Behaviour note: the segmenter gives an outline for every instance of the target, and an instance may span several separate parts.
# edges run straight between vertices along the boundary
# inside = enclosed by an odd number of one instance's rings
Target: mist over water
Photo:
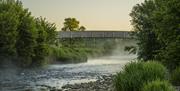
[[[9,68],[9,69],[0,70],[0,91],[17,91],[27,89],[34,89],[34,91],[37,91],[38,87],[39,88],[45,87],[43,88],[50,87],[61,88],[62,86],[66,84],[83,83],[93,81],[95,81],[100,78],[104,75],[110,75],[115,74],[120,71],[123,67],[124,65],[133,60],[136,58],[136,55],[131,54],[131,55],[127,52],[124,51],[124,47],[130,45],[134,45],[136,41],[132,40],[130,40],[122,39],[118,41],[118,45],[111,45],[115,47],[115,49],[112,54],[107,56],[95,58],[89,58],[87,62],[86,63],[72,64],[53,64],[41,69],[13,69]]]

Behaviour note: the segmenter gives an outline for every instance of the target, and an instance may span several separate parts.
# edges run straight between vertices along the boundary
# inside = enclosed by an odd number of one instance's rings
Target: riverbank
[[[99,77],[97,81],[85,83],[75,84],[69,84],[62,86],[62,89],[56,89],[58,88],[42,85],[43,86],[39,86],[41,87],[37,90],[38,89],[34,90],[27,89],[24,91],[115,91],[114,88],[113,84],[113,80],[115,76],[116,75],[110,75],[108,76],[104,75],[100,77]],[[175,89],[176,87],[176,91],[180,91],[180,86],[176,86]]]
[[[112,75],[108,76],[100,76],[102,77],[98,79],[98,80],[94,82],[84,83],[78,84],[74,84],[72,85],[68,84],[62,87],[62,91],[114,91],[113,82],[114,76]]]
[[[69,84],[62,86],[62,87],[61,89],[57,89],[57,88],[44,85],[39,86],[39,89],[36,88],[36,90],[29,89],[23,90],[26,91],[114,91],[113,82],[113,80],[115,76],[113,75],[108,76],[102,75],[104,76],[99,77],[97,81],[90,82],[86,83],[74,84]]]

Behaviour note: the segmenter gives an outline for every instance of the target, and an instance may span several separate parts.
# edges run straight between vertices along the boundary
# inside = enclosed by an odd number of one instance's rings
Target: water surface
[[[71,64],[61,64],[49,65],[48,67],[41,69],[32,69],[20,70],[12,69],[0,70],[1,75],[0,84],[1,91],[17,91],[29,88],[34,89],[40,87],[51,87],[60,88],[64,85],[66,84],[83,83],[92,81],[96,81],[97,79],[101,78],[102,75],[108,75],[115,74],[121,70],[124,65],[134,59],[136,57],[133,55],[113,55],[115,56],[100,57],[102,58],[93,59],[89,59],[87,63]]]

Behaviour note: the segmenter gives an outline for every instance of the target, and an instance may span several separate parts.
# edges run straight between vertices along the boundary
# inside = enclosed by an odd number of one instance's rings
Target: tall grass
[[[83,62],[87,61],[87,56],[84,51],[71,48],[63,47],[65,48],[53,48],[52,56],[56,59],[54,60],[60,62],[65,63],[74,63]]]
[[[166,79],[167,71],[165,67],[161,64],[156,62],[133,62],[128,64],[127,64],[123,70],[123,71],[118,73],[114,81],[114,83],[116,91],[140,91],[143,85],[144,84],[150,82],[154,80],[161,79],[159,80],[164,80]]]
[[[170,80],[171,81],[173,85],[178,86],[180,86],[180,67],[177,68],[172,72]]]
[[[176,91],[174,87],[173,89],[173,86],[167,81],[163,81],[157,80],[155,81],[150,82],[146,84],[145,84],[141,91]]]

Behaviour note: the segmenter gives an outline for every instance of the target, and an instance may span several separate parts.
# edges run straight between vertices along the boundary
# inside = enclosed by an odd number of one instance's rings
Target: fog
[[[136,42],[134,40],[126,39],[116,39],[116,45],[111,45],[114,47],[112,53],[106,56],[102,56],[94,58],[89,58],[87,62],[86,63],[72,64],[56,64],[48,65],[48,66],[44,68],[34,69],[19,69],[15,66],[10,63],[6,63],[9,65],[7,66],[6,64],[6,69],[0,69],[0,91],[16,91],[30,89],[33,91],[39,91],[38,88],[46,88],[51,87],[60,88],[64,85],[68,84],[81,83],[93,81],[95,81],[100,77],[104,75],[108,75],[115,74],[121,70],[125,64],[126,64],[134,60],[135,60],[136,56],[135,54],[128,54],[130,53],[124,51],[124,47],[127,46],[131,45],[135,45]]]

